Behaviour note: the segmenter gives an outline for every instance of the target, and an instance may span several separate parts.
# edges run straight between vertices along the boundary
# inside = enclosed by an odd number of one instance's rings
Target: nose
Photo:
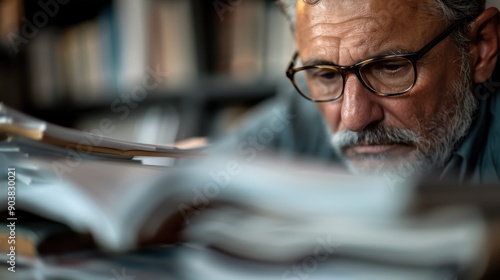
[[[344,127],[346,129],[357,132],[361,131],[369,126],[382,121],[384,116],[383,108],[377,101],[378,97],[367,89],[361,82],[356,75],[352,74],[346,76],[342,101],[341,114],[341,123]]]

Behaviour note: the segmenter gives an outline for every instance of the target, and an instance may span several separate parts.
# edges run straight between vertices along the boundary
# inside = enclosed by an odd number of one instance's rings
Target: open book
[[[499,191],[477,192],[448,188],[440,192],[461,193],[456,203],[442,195],[443,205],[425,195],[419,198],[417,188],[411,184],[404,186],[388,187],[383,178],[345,175],[333,167],[323,167],[298,162],[292,163],[278,162],[272,159],[263,159],[248,163],[244,158],[220,156],[216,159],[202,159],[189,166],[169,168],[148,167],[111,161],[82,161],[78,167],[60,177],[54,174],[52,167],[65,162],[38,159],[18,160],[8,165],[16,170],[16,176],[32,177],[31,185],[18,181],[16,192],[16,211],[22,210],[67,226],[75,235],[85,236],[103,251],[123,252],[149,244],[169,244],[186,243],[211,248],[240,259],[274,263],[293,263],[314,254],[318,244],[325,243],[326,251],[335,256],[364,263],[371,262],[399,268],[409,266],[413,269],[425,268],[427,272],[450,265],[458,271],[479,275],[491,254],[491,230],[481,211],[483,204],[494,213],[498,213],[498,206],[491,206],[491,198],[499,195]],[[0,204],[7,205],[6,192],[0,194]],[[51,247],[42,240],[36,246]],[[433,207],[423,207],[430,201]],[[37,166],[36,170],[25,167]]]

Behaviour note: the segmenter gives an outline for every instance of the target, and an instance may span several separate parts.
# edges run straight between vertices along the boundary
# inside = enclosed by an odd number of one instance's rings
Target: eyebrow
[[[390,50],[381,52],[373,56],[366,58],[355,63],[353,64],[355,64],[368,59],[379,57],[394,55],[411,54],[415,53],[418,51],[409,50],[401,47],[397,47]],[[339,65],[329,60],[314,58],[306,60],[303,64],[304,66],[321,65],[338,66],[340,66]]]

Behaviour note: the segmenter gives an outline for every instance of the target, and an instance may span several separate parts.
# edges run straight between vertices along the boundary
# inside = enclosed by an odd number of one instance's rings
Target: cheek
[[[414,130],[422,135],[426,134],[429,127],[432,126],[437,112],[442,111],[449,103],[447,101],[451,93],[451,78],[443,72],[436,71],[427,75],[420,75],[418,82],[412,90],[412,91],[401,97],[396,100],[386,100],[389,102],[385,106],[385,117],[388,124],[396,127]]]
[[[414,111],[420,113],[416,116],[422,121],[427,122],[435,116],[435,114],[450,103],[446,101],[451,97],[453,89],[452,85],[453,77],[448,73],[452,71],[441,70],[443,71],[436,71],[426,76],[423,72],[419,81],[419,87],[416,87],[413,96]]]
[[[316,105],[318,109],[324,120],[332,132],[335,133],[339,131],[339,130],[341,119],[340,115],[341,111],[341,103],[337,101],[338,102],[321,103],[317,103]]]
[[[404,129],[409,129],[414,131],[418,133],[422,133],[421,122],[422,119],[425,114],[425,106],[422,101],[418,96],[412,96],[408,95],[400,97],[396,99],[388,99],[383,101],[387,101],[386,104],[382,105],[384,109],[384,120],[382,124],[387,127],[399,128]]]
[[[444,109],[444,107],[448,106],[451,98],[454,98],[454,91],[453,84],[460,74],[459,67],[460,69],[461,58],[458,53],[449,50],[455,48],[452,46],[447,47],[449,48],[442,47],[435,53],[435,57],[432,57],[431,63],[426,65],[426,67],[421,67],[415,88],[415,99],[419,99],[419,104],[422,114],[422,118],[428,120],[434,116],[436,112]]]

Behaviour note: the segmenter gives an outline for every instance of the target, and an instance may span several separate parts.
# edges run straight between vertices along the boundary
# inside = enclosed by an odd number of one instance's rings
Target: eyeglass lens
[[[413,86],[415,79],[415,75],[413,63],[407,59],[402,57],[394,57],[368,62],[359,68],[359,72],[365,86],[375,92],[386,95],[399,94],[406,91]],[[318,66],[313,68],[309,68],[296,72],[294,76],[295,83],[302,94],[311,99],[316,100],[330,100],[338,98],[342,95],[345,82],[345,73],[338,67]]]

